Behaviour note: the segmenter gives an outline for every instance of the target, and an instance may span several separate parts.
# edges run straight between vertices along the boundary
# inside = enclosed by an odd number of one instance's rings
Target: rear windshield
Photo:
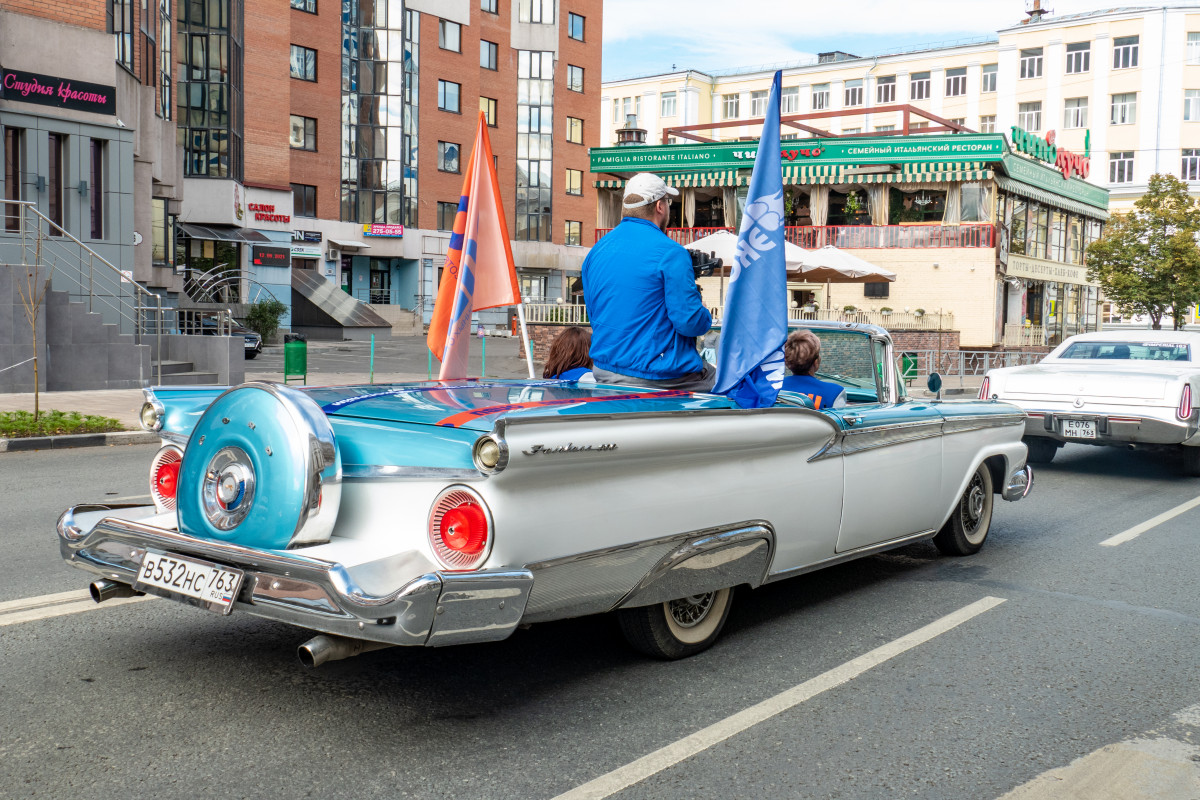
[[[1057,358],[1068,359],[1150,360],[1157,361],[1190,361],[1190,348],[1189,344],[1144,342],[1116,342],[1089,341],[1073,343]]]

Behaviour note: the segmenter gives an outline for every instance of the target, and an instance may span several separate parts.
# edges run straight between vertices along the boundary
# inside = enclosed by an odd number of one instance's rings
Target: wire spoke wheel
[[[989,533],[994,497],[991,473],[985,464],[980,464],[973,474],[946,523],[934,538],[934,543],[944,555],[973,555],[981,549]]]
[[[687,657],[705,650],[716,641],[728,617],[733,591],[730,587],[718,590],[690,596],[648,606],[619,610],[618,621],[623,633],[633,648],[653,657],[671,660]]]

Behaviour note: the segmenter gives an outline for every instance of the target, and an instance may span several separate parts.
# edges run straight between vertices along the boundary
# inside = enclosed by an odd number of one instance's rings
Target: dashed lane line
[[[1114,547],[1136,538],[1147,531],[1200,505],[1200,496],[1192,499],[1129,529],[1100,542],[1100,546]]]
[[[84,589],[11,601],[0,602],[0,627],[60,616],[91,611],[101,607],[109,608],[150,599],[151,595],[111,599],[102,604],[97,604],[91,597],[89,591]]]
[[[881,646],[837,667],[647,755],[558,796],[553,800],[600,800],[607,798],[828,690],[843,684],[879,665],[937,637],[1003,603],[1006,599],[987,596],[900,638]]]

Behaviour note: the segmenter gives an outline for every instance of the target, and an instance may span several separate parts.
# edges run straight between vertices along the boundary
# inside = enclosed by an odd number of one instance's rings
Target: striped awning
[[[997,184],[1000,189],[1006,192],[1040,202],[1048,205],[1095,219],[1105,221],[1109,219],[1108,212],[1095,207],[1001,175],[996,177]]]
[[[791,185],[818,184],[879,184],[980,181],[991,179],[995,173],[984,164],[976,162],[906,164],[898,172],[856,174],[848,171],[853,167],[826,165],[788,165],[784,167],[784,183]]]
[[[668,173],[659,175],[667,185],[679,188],[720,187],[746,185],[749,179],[748,175],[739,177],[737,170],[711,170],[682,173]],[[619,189],[624,187],[625,179],[595,180],[593,185],[597,188]]]

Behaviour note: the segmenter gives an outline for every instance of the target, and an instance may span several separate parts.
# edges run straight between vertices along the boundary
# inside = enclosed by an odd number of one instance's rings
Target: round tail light
[[[983,379],[980,390],[978,399],[984,400],[988,399],[990,387],[990,378],[986,376]]]
[[[174,445],[168,445],[158,451],[151,463],[150,472],[150,492],[156,508],[160,512],[175,510],[179,475],[182,458],[182,451]]]
[[[492,527],[489,509],[475,492],[459,485],[443,491],[434,503],[429,518],[429,538],[435,556],[444,567],[453,571],[466,571],[475,569],[487,559],[492,542]]]
[[[1180,420],[1185,420],[1189,419],[1192,413],[1192,392],[1190,384],[1185,384],[1182,393],[1179,405],[1177,411],[1177,415]]]

